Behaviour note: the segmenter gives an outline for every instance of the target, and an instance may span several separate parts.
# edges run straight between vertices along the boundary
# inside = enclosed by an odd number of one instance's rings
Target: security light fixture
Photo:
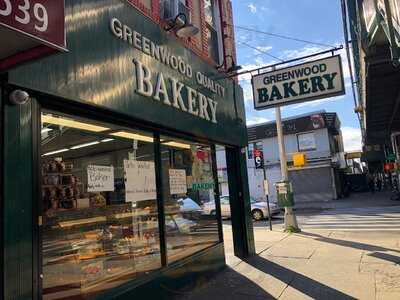
[[[15,105],[22,105],[28,102],[30,98],[30,96],[26,91],[20,90],[15,90],[10,93],[9,98],[10,102],[14,104]]]
[[[199,28],[194,25],[188,21],[187,15],[183,13],[179,13],[174,19],[169,26],[164,28],[167,32],[173,30],[174,30],[176,35],[181,38],[186,38],[191,37],[199,33]],[[183,20],[183,25],[180,25],[181,21],[182,18]]]
[[[227,65],[226,60],[228,58],[232,59],[231,60],[231,64],[232,63],[230,67],[226,69],[226,73],[231,74],[229,73],[234,73],[238,71],[243,68],[239,65],[236,65],[236,64],[232,56],[233,55],[228,55],[224,57],[224,60],[222,64],[217,66],[217,67],[215,68],[220,69]]]

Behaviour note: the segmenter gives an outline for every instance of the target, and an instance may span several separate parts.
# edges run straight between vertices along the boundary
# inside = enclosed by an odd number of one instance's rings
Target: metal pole
[[[288,182],[288,178],[288,174],[287,163],[283,132],[282,126],[281,113],[280,107],[276,107],[275,110],[278,141],[280,158],[281,173],[282,177],[282,181]],[[284,218],[285,230],[299,230],[297,220],[292,207],[285,207],[285,213]]]
[[[216,78],[216,80],[220,80],[234,77],[250,73],[256,72],[261,73],[261,71],[271,68],[273,69],[280,65],[289,63],[317,56],[332,52],[338,51],[342,49],[343,49],[343,45],[339,45],[341,46],[335,48],[323,51],[309,55],[299,57],[281,62],[252,69],[236,73],[226,76],[220,78]]]
[[[264,161],[263,164],[263,174],[264,180],[263,184],[264,188],[264,194],[266,195],[267,205],[268,216],[269,224],[270,231],[272,231],[272,223],[270,207],[269,202],[269,191],[266,185],[267,184],[266,172],[264,164]]]

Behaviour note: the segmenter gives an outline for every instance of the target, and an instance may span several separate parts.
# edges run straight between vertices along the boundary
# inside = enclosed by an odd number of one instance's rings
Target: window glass
[[[216,15],[218,15],[218,8],[215,4],[215,0],[204,0],[204,8],[206,24],[206,34],[208,46],[208,51],[209,57],[213,59],[215,62],[219,63],[220,59],[219,54],[220,52],[219,47],[218,32],[217,19]]]
[[[214,7],[214,1],[212,0],[204,0],[204,5],[205,19],[208,24],[213,27],[215,27]]]
[[[215,62],[219,62],[219,51],[218,34],[216,30],[212,27],[208,25],[206,27],[206,33],[208,45],[208,51],[209,57],[213,59]]]
[[[220,199],[220,203],[223,204],[229,204],[229,198],[227,197],[221,197]]]
[[[161,267],[156,197],[153,136],[149,133],[54,113],[47,112],[42,114],[41,146],[43,223],[42,228],[42,247],[43,299],[90,299],[100,292],[126,282],[144,273]]]
[[[211,150],[209,146],[199,144],[175,139],[170,137],[162,136],[161,138],[163,185],[163,196],[165,208],[165,218],[167,253],[168,262],[172,262],[185,257],[219,242],[218,227],[217,219],[215,213],[215,200],[214,191],[215,185],[213,173]]]

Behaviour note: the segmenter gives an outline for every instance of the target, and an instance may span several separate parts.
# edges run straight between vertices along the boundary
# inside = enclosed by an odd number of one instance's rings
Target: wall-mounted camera
[[[26,103],[30,100],[30,96],[26,91],[20,90],[15,90],[10,93],[9,98],[10,102],[15,105],[22,105]]]

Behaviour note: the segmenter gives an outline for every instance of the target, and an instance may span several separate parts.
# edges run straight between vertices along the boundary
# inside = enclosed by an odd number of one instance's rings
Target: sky
[[[344,44],[343,29],[340,0],[232,0],[235,25],[269,32],[324,44],[338,46]],[[235,35],[237,51],[238,65],[242,66],[242,71],[264,66],[278,61],[272,57],[261,53],[243,44],[244,43],[284,60],[299,57],[329,49],[327,47],[278,38],[256,33],[250,32],[235,28]],[[346,53],[344,49],[338,52],[342,56],[342,60],[346,91],[346,95],[282,107],[282,118],[323,110],[337,113],[341,122],[345,151],[352,151],[361,149],[361,134],[357,117],[354,111],[354,101],[352,95],[350,73],[348,66]],[[250,79],[250,75],[239,76],[240,83],[244,91],[247,124],[251,125],[275,120],[275,109],[255,111],[253,107],[253,97]]]

